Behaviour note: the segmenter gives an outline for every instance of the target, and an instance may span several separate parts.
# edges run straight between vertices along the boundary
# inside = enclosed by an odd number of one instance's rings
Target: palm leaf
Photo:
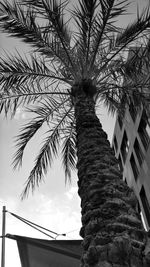
[[[71,57],[68,51],[69,49],[69,44],[64,41],[64,34],[67,35],[67,30],[64,30],[66,24],[60,19],[60,22],[59,19],[60,15],[61,7],[57,5],[54,0],[54,11],[51,12],[53,18],[53,12],[57,12],[55,20],[54,18],[55,25],[52,24],[53,27],[51,27],[51,20],[44,26],[39,26],[37,21],[38,19],[36,15],[37,14],[32,7],[26,8],[24,9],[20,7],[22,6],[14,2],[11,6],[6,0],[4,3],[0,3],[0,27],[6,32],[10,34],[11,36],[19,38],[36,48],[35,52],[39,52],[50,58],[54,59],[60,63],[62,63],[67,69],[72,70],[72,62]],[[57,36],[59,32],[60,36]],[[50,9],[49,12],[50,14]]]
[[[72,122],[71,122],[70,126],[65,130],[65,136],[64,141],[62,145],[62,161],[65,173],[65,178],[67,182],[67,179],[71,180],[71,169],[73,169],[74,170],[76,166],[76,139],[75,128]]]
[[[91,58],[90,68],[92,69],[92,67],[97,56],[99,48],[103,42],[106,44],[106,42],[109,42],[109,36],[110,32],[111,34],[118,31],[118,27],[114,25],[114,20],[120,15],[125,14],[128,5],[128,1],[120,1],[119,3],[115,3],[115,0],[112,1],[108,0],[101,0],[100,3],[101,8],[99,12],[98,13],[97,18],[95,21],[94,29],[95,31],[93,43],[92,45],[93,49],[92,53]]]
[[[36,120],[35,119],[30,122],[31,123],[25,124],[23,129],[21,129],[21,134],[17,137],[15,141],[17,142],[16,147],[17,148],[18,146],[18,149],[14,156],[14,158],[13,162],[14,168],[21,167],[22,165],[22,161],[25,148],[27,144],[30,140],[36,133],[41,127],[43,125],[44,121],[44,119],[40,119]]]
[[[59,95],[63,94],[68,96],[68,87],[63,83],[70,84],[71,82],[71,77],[67,78],[68,72],[63,73],[62,66],[59,72],[59,66],[56,71],[53,67],[53,63],[50,67],[45,61],[45,59],[39,58],[33,55],[31,58],[25,59],[18,55],[13,57],[8,55],[5,59],[1,58],[0,63],[0,83],[1,87],[0,92],[0,112],[4,111],[6,115],[9,111],[14,115],[16,111],[19,106],[24,106],[37,101],[41,100],[49,95],[54,97],[59,94]],[[61,90],[58,88],[60,87],[64,88]]]
[[[91,67],[94,63],[94,60],[96,60],[96,57],[99,56],[99,55],[98,51],[101,46],[107,47],[105,49],[107,56],[103,65],[101,66],[100,71],[101,71],[106,68],[106,67],[109,63],[114,58],[121,52],[126,48],[129,48],[129,44],[131,45],[133,41],[134,41],[138,38],[143,37],[144,32],[148,29],[149,25],[150,17],[150,10],[149,6],[142,12],[141,16],[138,16],[135,22],[127,26],[124,30],[114,26],[111,20],[112,16],[118,16],[119,14],[119,7],[117,7],[117,13],[115,12],[116,6],[117,5],[123,5],[121,6],[120,7],[120,15],[121,15],[125,12],[126,8],[126,6],[125,1],[121,1],[120,3],[116,4],[112,7],[114,14],[115,15],[111,16],[111,10],[108,17],[108,20],[106,21],[102,19],[101,20],[99,19],[104,17],[103,16],[100,12],[98,21],[96,24],[96,30],[97,34],[95,34],[95,40],[97,40],[93,42],[93,51],[94,55],[92,60],[91,61]],[[111,49],[110,51],[109,43],[110,45],[110,40],[113,40]],[[112,32],[116,33],[114,39]],[[108,52],[106,49],[108,49],[109,48]],[[95,50],[94,48],[95,46],[96,48]]]
[[[50,97],[45,100],[45,102],[40,105],[36,108],[28,108],[27,110],[35,116],[36,114],[36,117],[28,123],[24,125],[25,126],[21,129],[21,133],[16,137],[16,144],[17,150],[14,156],[13,164],[14,168],[20,167],[22,164],[22,162],[24,151],[27,145],[31,139],[37,132],[42,126],[45,122],[46,123],[48,127],[50,121],[53,120],[54,116],[56,116],[62,109],[63,105],[67,103],[68,99],[64,99],[63,101],[58,101]],[[63,123],[64,117],[61,120],[60,126]]]
[[[144,34],[147,34],[147,30],[150,26],[150,5],[147,5],[149,6],[145,9],[143,11],[140,17],[138,14],[136,21],[131,24],[130,24],[123,30],[122,28],[121,32],[120,30],[116,37],[116,42],[114,47],[114,51],[113,53],[111,52],[112,55],[107,59],[105,65],[104,63],[101,70],[105,68],[109,63],[114,58],[122,51],[126,48],[126,49],[130,49],[129,46],[129,44],[131,48],[131,45],[135,46],[135,40],[142,38],[144,42]]]
[[[64,114],[60,114],[59,118],[59,120],[57,116],[57,123],[54,122],[54,126],[49,130],[47,132],[47,136],[45,140],[44,139],[44,144],[40,150],[40,151],[35,161],[35,164],[32,170],[26,183],[26,186],[22,194],[22,198],[29,194],[28,193],[31,187],[33,192],[34,189],[36,184],[38,186],[42,179],[46,174],[48,170],[48,167],[51,166],[54,157],[58,156],[57,155],[61,140],[61,138],[65,123],[67,122],[68,116],[68,115],[72,109],[72,105]]]
[[[38,186],[41,181],[46,173],[47,175],[48,166],[51,166],[53,156],[56,156],[58,152],[59,140],[59,133],[58,129],[55,129],[55,131],[53,131],[51,135],[46,138],[44,144],[39,153],[35,161],[35,165],[31,172],[30,173],[28,180],[27,180],[25,188],[22,194],[22,198],[23,198],[28,195],[30,189],[31,187],[32,191],[34,190],[36,186]]]
[[[134,41],[138,38],[140,37],[140,33],[141,33],[150,26],[150,5],[145,9],[144,9],[140,17],[139,15],[138,15],[136,20],[131,24],[127,26],[124,30],[117,35],[116,42],[116,46],[124,45],[130,43],[134,40]]]
[[[49,27],[50,30],[51,28],[51,31],[56,31],[59,37],[61,34],[61,37],[69,47],[70,45],[71,35],[67,27],[67,24],[64,20],[63,12],[66,7],[68,3],[68,0],[63,1],[63,4],[61,1],[59,2],[56,0],[37,0],[39,1],[31,0],[23,0],[22,3],[23,5],[31,7],[35,10],[35,12],[46,18],[50,22]]]
[[[67,25],[68,23],[64,21],[63,17],[63,11],[66,7],[68,3],[68,1],[63,1],[63,3],[58,3],[58,1],[56,0],[52,0],[34,1],[27,0],[22,2],[27,5],[43,16],[48,20],[48,23],[44,31],[44,35],[46,34],[47,35],[49,31],[55,39],[55,44],[59,44],[59,53],[61,50],[61,58],[65,60],[63,60],[63,64],[65,64],[66,68],[70,67],[71,71],[72,69],[72,74],[76,74],[75,73],[74,56],[72,58],[72,50],[70,46],[71,35],[69,30],[68,29]],[[66,59],[67,60],[68,66],[65,63]]]
[[[32,9],[27,9],[26,12],[15,2],[14,1],[12,5],[6,1],[3,2],[5,3],[0,3],[0,24],[1,28],[5,30],[5,32],[9,33],[11,36],[20,38],[24,40],[25,42],[38,46],[39,49],[45,47],[45,43],[42,37],[41,31],[35,22],[35,18],[36,18],[35,14]],[[48,50],[48,45],[47,48]]]
[[[54,88],[51,82],[51,91],[49,90],[50,84],[48,85],[45,84],[41,86],[37,83],[38,84],[32,84],[30,83],[30,85],[22,85],[18,87],[19,86],[13,86],[8,92],[4,92],[3,87],[1,88],[0,101],[0,113],[4,111],[6,116],[9,112],[13,118],[16,112],[18,107],[25,107],[29,105],[37,103],[45,101],[45,99],[48,99],[49,103],[53,103],[54,100],[57,100],[58,96],[60,97],[60,101],[64,101],[61,97],[61,95],[65,97],[65,100],[68,99],[69,91],[68,92],[68,87],[64,87],[62,92],[59,88],[58,89],[59,84],[54,84]],[[32,85],[32,89],[31,91],[31,86]]]
[[[93,37],[93,26],[95,19],[95,12],[98,5],[97,2],[97,0],[81,0],[83,1],[79,1],[79,7],[76,7],[74,11],[72,13],[74,18],[76,22],[80,32],[79,36],[78,49],[82,55],[84,59],[84,64],[87,66],[89,62],[90,46],[91,40]]]
[[[42,96],[48,94],[48,92],[36,93],[35,92],[31,93],[32,92],[28,93],[27,90],[27,86],[25,89],[22,85],[21,88],[18,89],[17,87],[12,87],[11,90],[13,91],[2,93],[0,96],[0,112],[1,114],[4,110],[5,115],[7,116],[8,113],[10,113],[12,118],[14,116],[16,112],[18,107],[23,107],[31,103],[33,103],[40,100]]]
[[[148,76],[147,71],[148,73],[149,65],[149,53],[147,49],[147,46],[142,46],[138,47],[134,47],[130,49],[127,61],[124,63],[123,67],[127,77],[130,81],[132,78],[132,82],[136,80],[138,82],[145,77]],[[143,83],[145,80],[144,78]]]
[[[8,56],[8,54],[6,58],[0,58],[0,85],[1,85],[5,88],[10,88],[16,84],[17,86],[28,83],[32,83],[35,81],[42,82],[51,80],[52,81],[61,81],[65,82],[70,83],[69,79],[60,75],[61,73],[58,76],[54,71],[50,70],[51,68],[46,63],[44,59],[38,57],[38,60],[36,55],[31,55],[30,58],[23,59],[21,55],[18,54],[17,56]]]

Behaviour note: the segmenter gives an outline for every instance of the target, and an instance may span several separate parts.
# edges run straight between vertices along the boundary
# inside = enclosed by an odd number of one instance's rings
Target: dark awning
[[[47,240],[32,238],[22,236],[14,235],[10,235],[9,234],[5,235],[9,238],[14,239],[18,242],[17,243],[22,267],[71,267],[79,267],[80,265],[81,249],[81,240]]]

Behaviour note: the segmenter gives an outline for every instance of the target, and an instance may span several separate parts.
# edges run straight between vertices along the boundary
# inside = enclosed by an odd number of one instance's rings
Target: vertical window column
[[[145,109],[142,114],[141,120],[139,125],[138,132],[142,142],[145,149],[147,149],[150,141],[150,124],[149,124],[147,115]]]
[[[118,121],[120,128],[121,129],[122,129],[123,123],[121,118],[118,114]]]
[[[131,155],[130,162],[134,176],[134,177],[136,181],[139,174],[139,171],[134,157],[133,152]]]
[[[133,121],[135,122],[137,115],[137,111],[132,102],[129,107],[129,111]]]
[[[150,206],[147,199],[144,187],[142,186],[140,193],[140,196],[144,211],[147,221],[150,227]]]
[[[114,145],[116,153],[118,149],[118,143],[115,135],[114,137]]]
[[[119,155],[118,159],[119,163],[119,168],[122,173],[123,171],[123,169],[122,162],[120,154]]]
[[[124,163],[125,163],[126,159],[129,149],[129,141],[127,137],[126,131],[124,131],[124,133],[121,146],[121,152]]]
[[[138,141],[136,137],[136,139],[134,144],[134,148],[139,164],[140,165],[141,165],[143,161],[144,157],[143,153],[140,146]]]

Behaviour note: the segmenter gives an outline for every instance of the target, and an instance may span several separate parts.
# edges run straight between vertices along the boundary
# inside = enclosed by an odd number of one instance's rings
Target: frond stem
[[[28,75],[32,76],[30,75],[37,76],[47,77],[47,78],[59,80],[67,83],[70,85],[71,84],[71,80],[70,83],[68,79],[68,82],[65,78],[51,75],[39,73],[33,72],[22,72],[24,73],[20,72],[14,72],[16,73],[11,72],[15,75],[21,75],[25,76],[26,75],[27,76]],[[5,73],[7,73],[6,71]]]
[[[60,28],[56,27],[60,25],[57,24],[57,26],[51,19],[50,17],[50,21],[51,20],[55,30],[60,40],[66,54],[69,61],[71,65],[73,70],[74,70],[74,75],[76,73],[71,59],[69,54],[67,50],[67,48],[62,37],[60,33],[60,31],[61,33]],[[47,10],[45,6],[44,1],[43,4],[45,8],[45,9],[47,13]],[[49,17],[49,13],[48,11],[48,15]],[[66,67],[66,64],[65,65]]]
[[[108,19],[112,8],[115,0],[113,0],[109,9],[108,10],[107,16],[106,17],[104,21],[103,19],[103,24],[101,32],[99,36],[98,41],[96,47],[94,51],[95,51],[93,57],[92,61],[91,59],[90,69],[92,67],[95,60],[96,56],[98,50],[102,35],[103,35],[107,22]]]
[[[91,34],[92,24],[91,26],[92,22],[92,17],[90,17],[89,29],[88,34],[88,42],[87,47],[86,60],[86,66],[88,62],[89,51],[90,43]]]
[[[0,100],[4,100],[13,98],[24,97],[29,96],[44,95],[69,95],[69,93],[61,92],[39,92],[37,93],[31,93],[21,94],[8,96],[2,97],[0,95]]]
[[[143,28],[134,36],[122,46],[121,45],[120,49],[115,52],[108,60],[101,68],[100,71],[102,71],[113,58],[122,50],[130,43],[134,40],[135,40],[138,35],[144,31],[146,27],[143,29]]]

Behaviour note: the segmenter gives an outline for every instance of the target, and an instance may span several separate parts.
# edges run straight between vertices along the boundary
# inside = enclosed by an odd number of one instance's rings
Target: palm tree
[[[21,167],[24,151],[28,143],[42,126],[46,131],[46,136],[36,159],[35,164],[28,177],[22,197],[28,195],[30,189],[33,191],[47,173],[48,167],[51,166],[53,158],[61,151],[66,178],[71,180],[71,169],[78,168],[78,192],[81,198],[82,218],[82,227],[80,233],[83,238],[83,253],[80,266],[89,267],[123,267],[128,266],[133,267],[148,267],[150,263],[148,240],[147,235],[143,228],[137,209],[137,200],[132,190],[123,182],[116,158],[96,113],[96,109],[102,103],[107,106],[109,111],[113,113],[117,112],[122,115],[126,106],[132,102],[140,107],[141,103],[145,106],[148,101],[147,80],[143,80],[141,64],[142,60],[135,57],[130,62],[126,60],[126,52],[138,43],[140,48],[144,45],[149,48],[149,42],[146,38],[150,28],[150,7],[146,8],[141,14],[137,14],[136,20],[124,29],[118,25],[118,17],[127,13],[129,1],[125,0],[120,1],[114,0],[79,0],[73,10],[67,10],[68,1],[42,0],[23,0],[19,2],[14,2],[10,4],[6,1],[0,1],[0,27],[4,32],[29,44],[32,52],[27,58],[18,53],[0,58],[0,110],[7,116],[8,112],[13,117],[18,107],[27,107],[27,111],[31,111],[32,117],[30,122],[24,126],[17,138],[17,151],[14,157],[14,168]],[[140,75],[137,74],[140,67]]]

